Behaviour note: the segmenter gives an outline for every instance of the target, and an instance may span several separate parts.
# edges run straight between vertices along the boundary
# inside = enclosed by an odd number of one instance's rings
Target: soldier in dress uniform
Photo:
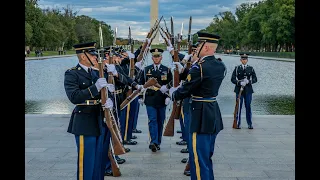
[[[134,59],[135,67],[135,71],[133,80],[137,83],[139,83],[139,80],[142,74],[141,73],[142,66],[141,61],[139,62],[137,62],[137,58],[141,51],[142,45],[133,53],[129,52],[131,51],[127,51],[124,49],[121,51],[120,52],[121,54],[124,58],[121,63],[121,64],[126,66],[129,71],[130,63],[130,59],[132,58]],[[138,101],[138,97],[130,103],[130,118],[129,123],[133,118],[132,129],[132,133],[141,133],[142,131],[137,129],[137,123],[139,111],[140,106]],[[138,137],[134,135],[128,135],[132,138],[130,139],[135,139]]]
[[[146,90],[144,95],[139,95],[139,103],[141,104],[145,103],[148,117],[149,134],[151,140],[148,148],[155,152],[160,149],[160,147],[162,136],[163,130],[163,126],[166,114],[166,106],[170,103],[170,99],[167,94],[162,93],[157,87],[151,87]],[[149,51],[152,55],[153,64],[145,67],[143,71],[143,75],[140,80],[140,84],[145,84],[149,78],[156,78],[158,82],[161,86],[166,86],[172,79],[172,74],[170,68],[161,64],[163,50],[156,48]]]
[[[189,152],[190,156],[189,160],[192,180],[198,180],[203,179],[210,180],[214,179],[212,160],[212,156],[214,151],[215,140],[217,135],[223,128],[223,124],[219,106],[216,100],[220,86],[226,74],[226,68],[223,62],[217,60],[214,55],[220,38],[218,35],[211,34],[204,32],[198,32],[198,41],[197,54],[200,59],[192,66],[188,74],[185,82],[178,88],[171,87],[169,93],[172,98],[172,101],[181,100],[191,95],[190,114],[191,112],[190,127],[190,132],[189,136],[190,148]]]
[[[124,99],[125,97],[126,90],[128,85],[132,86],[132,88],[141,89],[142,89],[142,86],[138,84],[133,82],[125,73],[121,66],[120,67],[121,61],[121,55],[116,51],[115,50],[119,50],[119,48],[111,48],[112,50],[114,64],[108,64],[110,50],[110,47],[106,47],[106,62],[105,60],[106,66],[106,72],[108,73],[112,73],[112,74],[115,78],[115,92],[113,93],[116,97],[117,114],[120,120],[119,125],[120,123],[120,128],[123,141],[125,141],[125,131],[126,123],[125,119],[126,115],[126,109],[120,110],[120,105]],[[110,176],[114,175],[112,173],[110,161],[108,161],[106,167],[105,174],[106,176]],[[115,156],[119,165],[125,162],[125,159],[122,159],[118,157],[120,156]],[[129,148],[125,148],[126,152],[129,152],[130,150]]]
[[[108,84],[105,78],[99,78],[95,76],[95,71],[93,67],[97,67],[97,55],[95,47],[96,42],[92,42],[88,43],[83,43],[74,45],[79,62],[75,67],[71,68],[65,72],[64,83],[65,92],[70,102],[76,105],[72,112],[67,132],[74,134],[77,147],[78,158],[77,162],[77,180],[103,180],[104,176],[103,158],[105,153],[108,152],[102,151],[108,142],[106,136],[108,129],[106,125],[103,121],[104,115],[100,101],[100,90],[104,87],[110,87],[110,89],[114,88],[112,84]],[[106,108],[113,108],[112,100],[109,97],[103,106]]]
[[[231,81],[235,86],[234,91],[236,94],[236,98],[238,98],[239,93],[241,86],[243,87],[243,91],[240,98],[240,110],[237,115],[237,129],[241,129],[241,111],[243,103],[243,99],[244,100],[246,112],[246,119],[248,126],[249,129],[253,129],[252,120],[251,104],[253,91],[252,84],[256,83],[257,79],[256,74],[253,67],[247,64],[248,60],[248,55],[250,54],[245,54],[241,53],[240,56],[241,65],[236,66],[232,74]]]

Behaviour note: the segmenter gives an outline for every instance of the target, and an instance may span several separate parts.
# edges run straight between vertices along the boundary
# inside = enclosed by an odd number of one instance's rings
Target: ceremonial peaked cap
[[[152,52],[152,56],[157,55],[163,55],[161,54],[165,51],[164,50],[156,48],[153,49],[151,49],[150,52],[151,54]]]
[[[220,38],[220,36],[218,35],[208,33],[204,32],[197,32],[198,36],[198,41],[201,42],[203,41],[211,43],[218,43],[218,42]]]
[[[248,59],[248,55],[250,54],[243,53],[238,54],[240,55],[241,59]]]
[[[95,49],[96,42],[88,42],[90,43],[85,43],[77,44],[73,46],[76,52],[76,54],[87,52],[93,55],[97,55],[96,48]]]

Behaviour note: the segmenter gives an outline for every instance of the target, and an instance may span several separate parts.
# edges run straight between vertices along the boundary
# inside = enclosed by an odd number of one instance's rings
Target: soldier
[[[238,98],[239,93],[241,86],[244,87],[240,99],[240,110],[237,115],[237,129],[241,129],[241,111],[243,103],[243,98],[244,100],[246,112],[246,119],[248,126],[249,129],[253,129],[252,120],[251,104],[253,91],[252,84],[256,83],[257,79],[256,74],[253,67],[247,64],[248,60],[248,55],[250,54],[245,54],[241,53],[240,56],[241,65],[236,66],[232,74],[231,81],[235,86],[234,91],[236,94],[236,98]]]
[[[151,140],[149,146],[153,153],[160,149],[160,146],[162,137],[163,129],[163,124],[165,119],[166,111],[166,106],[170,103],[170,99],[167,94],[162,93],[158,88],[154,87],[149,87],[145,92],[143,100],[143,95],[139,95],[139,102],[142,106],[143,102],[146,106],[147,113],[149,121],[148,120],[149,132]],[[153,64],[145,67],[142,73],[143,75],[140,80],[140,84],[145,84],[148,79],[153,77],[157,79],[158,83],[162,86],[166,86],[172,79],[172,74],[170,68],[167,67],[161,64],[163,50],[155,48],[150,50],[150,52],[152,55]]]
[[[116,113],[117,113],[120,120],[119,125],[120,123],[120,128],[123,141],[125,141],[125,128],[127,125],[125,117],[126,117],[126,109],[120,110],[120,105],[124,99],[127,87],[125,86],[130,85],[137,89],[142,89],[142,86],[135,83],[127,76],[123,70],[120,65],[121,63],[121,56],[115,51],[113,51],[113,58],[114,64],[108,64],[109,57],[107,52],[106,58],[107,56],[107,60],[105,61],[107,69],[106,71],[112,73],[112,74],[115,78],[115,90],[114,94],[116,97],[116,109],[117,109]],[[112,173],[110,161],[108,161],[106,166],[105,175],[106,176],[111,176],[114,174]],[[122,159],[118,157],[120,156],[115,156],[119,165],[125,162],[125,159]],[[129,148],[125,148],[126,152],[129,152],[130,150]],[[110,47],[107,47],[106,50],[110,50]],[[118,50],[118,47],[113,49]]]
[[[214,54],[218,45],[219,36],[203,32],[198,32],[198,41],[197,54],[200,59],[191,68],[184,83],[179,88],[173,87],[170,88],[169,93],[172,98],[172,101],[181,100],[191,95],[190,114],[191,112],[190,127],[190,132],[189,136],[190,148],[189,152],[190,156],[189,160],[192,180],[209,179],[214,179],[214,176],[212,166],[212,157],[214,150],[215,140],[217,135],[223,128],[223,124],[219,106],[216,100],[220,86],[226,74],[226,68],[223,62],[219,61],[215,58]]]
[[[92,68],[97,65],[97,56],[95,46],[95,41],[90,43],[86,43],[74,45],[79,62],[76,66],[66,71],[64,79],[64,86],[66,94],[71,103],[76,105],[72,112],[67,132],[75,135],[78,156],[77,173],[77,179],[90,180],[103,180],[103,171],[104,171],[102,158],[105,152],[103,151],[106,141],[107,143],[106,134],[109,130],[103,120],[104,116],[101,104],[99,103],[100,99],[100,91],[103,87],[114,88],[112,84],[107,84],[106,78],[97,78]],[[112,100],[109,97],[103,106],[106,108],[113,108]]]
[[[135,71],[133,80],[137,83],[139,83],[139,78],[140,80],[142,66],[141,61],[139,62],[137,62],[137,58],[140,53],[142,46],[141,46],[133,53],[132,53],[129,51],[124,50],[120,51],[121,54],[124,58],[121,63],[121,65],[126,67],[127,72],[129,73],[130,63],[130,59],[132,58],[134,59],[135,67]],[[130,133],[141,133],[142,131],[137,129],[137,123],[139,110],[140,106],[138,101],[138,97],[130,103],[130,118],[129,122],[133,121],[131,126],[131,122],[130,124],[130,128],[132,126],[132,131],[130,131]],[[138,137],[134,135],[130,135],[129,133],[129,131],[128,133],[131,138],[131,139],[135,139]]]

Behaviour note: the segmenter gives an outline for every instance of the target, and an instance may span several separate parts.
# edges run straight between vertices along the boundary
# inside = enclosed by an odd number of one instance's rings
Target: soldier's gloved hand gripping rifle
[[[107,126],[111,134],[111,141],[108,153],[108,156],[111,162],[111,166],[113,174],[113,176],[118,177],[116,176],[121,176],[121,173],[118,165],[113,154],[119,155],[124,154],[125,154],[125,150],[123,146],[122,145],[119,135],[119,130],[117,125],[116,124],[114,115],[112,109],[104,108],[103,106],[105,121]],[[104,55],[103,40],[102,32],[101,23],[99,29],[100,43],[100,49],[98,49],[98,58],[99,72],[99,76],[100,78],[104,78],[104,65],[102,55],[103,53]],[[108,98],[107,88],[102,88],[101,91],[101,103],[104,104]]]

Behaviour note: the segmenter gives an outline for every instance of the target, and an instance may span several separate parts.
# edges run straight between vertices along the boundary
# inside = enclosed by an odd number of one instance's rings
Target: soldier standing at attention
[[[167,94],[162,93],[157,87],[151,87],[146,90],[144,96],[140,95],[139,98],[139,103],[141,104],[145,103],[148,117],[149,136],[151,140],[149,146],[153,153],[160,149],[160,147],[163,131],[163,126],[165,118],[166,112],[166,106],[170,103],[170,99]],[[139,84],[143,85],[147,82],[149,78],[155,78],[161,86],[166,86],[172,79],[172,74],[170,68],[161,64],[163,50],[155,48],[156,49],[151,49],[153,64],[145,67],[142,73],[142,77],[140,78],[140,82]]]
[[[238,119],[237,124],[237,129],[241,129],[241,111],[243,103],[243,99],[244,100],[246,112],[246,119],[248,126],[249,129],[253,129],[252,120],[251,104],[253,91],[252,84],[256,83],[257,79],[256,74],[253,67],[247,64],[248,60],[248,55],[250,54],[245,54],[241,53],[240,56],[241,65],[236,66],[232,74],[231,81],[235,86],[234,91],[236,94],[236,98],[238,98],[239,92],[242,85],[244,87],[240,99],[240,112],[238,113],[236,118]]]
[[[190,157],[189,161],[190,165],[191,177],[192,180],[214,180],[214,175],[213,171],[212,158],[214,151],[215,140],[217,135],[223,128],[223,124],[220,109],[216,99],[221,84],[226,74],[226,68],[223,62],[217,60],[214,55],[220,38],[218,35],[211,34],[203,32],[198,32],[198,41],[197,54],[200,59],[191,68],[184,83],[179,88],[173,87],[170,88],[169,93],[172,98],[172,101],[185,99],[187,97],[191,95],[190,114],[191,112],[190,127],[190,134],[189,138],[190,146],[189,153]]]
[[[79,62],[76,67],[71,68],[65,72],[64,83],[65,92],[69,100],[76,105],[72,112],[67,132],[74,134],[76,143],[78,156],[77,165],[77,180],[103,180],[104,176],[104,168],[102,158],[107,151],[103,151],[103,147],[107,141],[106,136],[108,129],[106,125],[103,121],[104,117],[102,106],[111,109],[113,108],[113,102],[109,97],[104,105],[99,104],[100,96],[100,90],[104,87],[109,87],[114,89],[113,85],[107,83],[106,78],[97,78],[92,67],[97,67],[97,55],[95,47],[95,42],[90,43],[86,43],[74,45]]]

